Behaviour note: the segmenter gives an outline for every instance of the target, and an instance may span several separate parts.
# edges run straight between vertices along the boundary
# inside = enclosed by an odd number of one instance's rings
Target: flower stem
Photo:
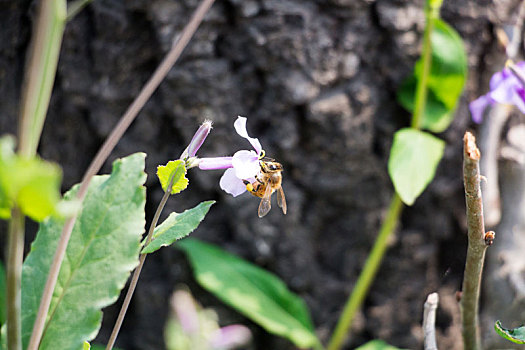
[[[397,193],[393,195],[386,218],[383,222],[373,247],[363,269],[349,298],[346,303],[329,343],[327,350],[339,350],[343,343],[352,324],[355,314],[360,308],[374,279],[386,250],[389,239],[394,230],[402,211],[403,205],[401,200]],[[411,123],[411,127],[415,129],[420,129],[427,100],[428,80],[431,68],[432,56],[431,36],[434,26],[434,21],[439,18],[439,12],[442,1],[429,0],[425,10],[426,24],[423,40],[422,55],[422,73],[420,78],[417,83],[415,98],[415,105]]]
[[[106,347],[106,350],[111,350],[113,347],[119,332],[137,284],[143,265],[148,254],[140,254],[139,263],[133,274],[129,287],[122,306]],[[174,179],[173,173],[170,180],[170,181],[164,194],[157,208],[149,228],[147,237],[143,246],[147,246],[151,241],[153,236],[154,230],[164,207],[170,195]]]
[[[481,279],[486,249],[488,245],[485,241],[485,234],[482,199],[480,185],[479,161],[480,157],[480,152],[476,145],[474,136],[470,133],[466,132],[464,138],[464,158],[463,167],[468,229],[468,244],[463,283],[461,301],[462,329],[464,348],[466,350],[479,350],[481,345],[479,330],[478,310]]]
[[[141,91],[137,97],[128,108],[102,146],[86,171],[82,180],[77,196],[78,201],[82,201],[86,195],[89,184],[93,176],[96,175],[111,152],[140,111],[175,63],[202,21],[206,13],[215,0],[203,0],[182,32],[180,36]],[[76,215],[66,220],[53,260],[45,286],[29,344],[27,350],[37,350],[41,338],[44,330],[45,322],[60,269],[71,234],[73,228],[76,220]]]
[[[327,348],[327,350],[336,350],[340,349],[345,338],[352,323],[354,316],[361,306],[380,265],[388,244],[389,238],[394,230],[397,223],[403,207],[400,197],[395,193],[390,204],[386,218],[383,222],[373,247],[367,259],[364,267],[354,287],[351,295],[346,304]]]
[[[11,210],[11,217],[9,225],[8,239],[7,274],[7,342],[9,350],[22,350],[21,333],[21,292],[20,294],[24,243],[24,217],[20,210],[16,207]]]
[[[428,80],[430,73],[432,57],[431,37],[434,27],[435,20],[439,18],[439,7],[435,7],[430,4],[428,4],[425,11],[426,19],[426,24],[423,37],[422,58],[421,56],[422,70],[421,75],[417,82],[415,97],[415,104],[412,119],[411,128],[420,129],[427,101],[428,87]]]

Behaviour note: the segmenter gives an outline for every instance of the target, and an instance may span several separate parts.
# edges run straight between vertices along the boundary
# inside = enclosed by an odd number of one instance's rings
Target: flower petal
[[[472,120],[476,123],[480,124],[483,120],[483,115],[484,111],[488,105],[492,103],[492,101],[488,95],[487,93],[487,95],[483,95],[469,104],[469,108],[472,116]]]
[[[496,88],[489,92],[490,97],[495,101],[499,103],[508,104],[512,104],[514,100],[517,93],[517,89],[522,85],[518,81],[514,76],[509,76],[511,77],[506,78],[500,82]]]
[[[188,292],[181,290],[177,290],[173,295],[171,299],[171,306],[175,312],[182,328],[186,334],[194,334],[198,332],[200,327],[199,323],[199,319],[196,307],[195,302],[192,297]]]
[[[248,140],[257,153],[258,154],[260,154],[262,150],[262,146],[257,138],[252,138],[248,135],[246,127],[247,119],[247,118],[239,116],[238,117],[234,124],[234,127],[237,133],[242,137]]]
[[[233,157],[211,157],[209,158],[202,158],[198,160],[198,165],[201,170],[210,170],[225,169],[232,168],[233,166],[232,161]]]
[[[212,122],[209,120],[205,120],[194,135],[187,149],[189,158],[190,157],[194,157],[206,138],[210,132],[212,128]]]
[[[235,153],[232,160],[232,164],[234,169],[235,169],[236,175],[239,179],[246,179],[254,177],[259,173],[260,169],[259,160],[259,156],[253,151],[242,150]]]
[[[231,168],[226,170],[220,180],[220,185],[221,189],[235,197],[245,192],[246,191],[246,187],[241,179],[238,178],[234,169]]]
[[[248,343],[251,339],[251,334],[250,330],[246,327],[242,325],[234,325],[236,324],[224,327],[217,330],[212,333],[210,339],[210,344],[212,349],[223,349],[223,350],[236,348],[244,345]]]

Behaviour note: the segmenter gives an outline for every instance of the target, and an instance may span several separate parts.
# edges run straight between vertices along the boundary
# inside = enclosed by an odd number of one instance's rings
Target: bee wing
[[[265,192],[261,200],[260,204],[258,208],[258,215],[261,219],[263,217],[270,211],[271,207],[271,201],[272,189],[271,185],[268,184],[265,190]]]
[[[287,212],[287,207],[285,195],[282,187],[279,187],[278,191],[277,192],[277,203],[280,208],[282,208],[283,213],[286,214]]]

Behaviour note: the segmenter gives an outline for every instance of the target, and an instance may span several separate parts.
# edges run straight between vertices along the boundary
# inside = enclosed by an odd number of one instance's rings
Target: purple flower
[[[222,169],[227,169],[220,180],[220,187],[226,192],[236,197],[246,191],[246,187],[242,180],[254,181],[257,174],[260,170],[259,161],[263,154],[262,147],[258,139],[249,136],[246,129],[247,118],[239,116],[234,124],[235,129],[238,134],[249,141],[254,150],[242,150],[238,151],[231,157],[225,157],[205,158],[199,159],[199,168],[203,170]]]
[[[490,91],[486,94],[471,102],[469,106],[473,121],[477,123],[481,123],[483,119],[483,113],[487,106],[497,103],[509,104],[517,106],[525,114],[525,92],[524,85],[507,66],[500,72],[498,72],[493,75],[490,82]],[[525,62],[520,62],[514,65],[514,66],[518,73],[525,75]]]
[[[171,302],[171,306],[175,313],[181,326],[185,333],[190,334],[194,334],[198,332],[200,328],[200,323],[197,309],[194,301],[190,293],[186,291],[182,290],[178,290],[172,295]]]
[[[186,168],[188,169],[196,166],[198,159],[196,158],[196,154],[204,142],[210,132],[212,128],[212,121],[206,119],[201,125],[194,135],[188,146],[184,151],[180,157],[180,159],[186,161]]]

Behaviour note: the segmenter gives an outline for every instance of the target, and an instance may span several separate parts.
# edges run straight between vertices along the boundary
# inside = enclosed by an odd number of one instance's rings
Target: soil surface
[[[205,117],[214,121],[214,129],[199,152],[200,157],[228,155],[250,146],[232,130],[236,115],[248,116],[248,132],[260,140],[267,154],[282,163],[288,212],[286,216],[274,208],[263,220],[257,217],[258,200],[248,194],[233,198],[218,188],[221,171],[189,170],[190,188],[169,202],[164,214],[181,211],[209,198],[218,201],[193,236],[215,243],[277,274],[307,302],[319,337],[326,342],[373,243],[394,191],[386,169],[393,132],[408,125],[411,116],[396,103],[396,90],[418,59],[424,22],[422,1],[380,0],[217,0],[182,56],[116,148],[102,172],[109,173],[111,160],[139,151],[147,153],[148,193],[147,214],[150,219],[163,193],[155,176],[156,165],[178,158]],[[469,67],[468,82],[451,127],[439,136],[448,144],[435,180],[412,207],[407,207],[345,349],[352,349],[376,337],[401,348],[422,349],[422,306],[428,294],[438,290],[441,299],[436,322],[440,349],[460,349],[459,310],[455,295],[460,288],[466,249],[465,211],[462,178],[462,134],[473,127],[466,103],[488,90],[488,79],[504,55],[495,38],[495,29],[514,24],[518,1],[445,1],[441,16],[458,31],[465,42]],[[96,151],[163,57],[199,2],[195,0],[95,0],[67,25],[53,95],[39,151],[43,158],[58,162],[64,170],[63,191],[79,181]],[[187,284],[201,304],[217,309],[223,324],[238,322],[248,324],[256,336],[251,349],[295,349],[289,341],[270,335],[197,286],[184,256],[174,249],[165,248],[148,258],[116,346],[125,349],[161,349],[169,296],[179,284]],[[0,1],[0,132],[15,133],[23,69],[35,11],[33,1]],[[107,308],[97,342],[106,343],[120,304]],[[490,332],[493,325],[487,324],[483,331]]]

